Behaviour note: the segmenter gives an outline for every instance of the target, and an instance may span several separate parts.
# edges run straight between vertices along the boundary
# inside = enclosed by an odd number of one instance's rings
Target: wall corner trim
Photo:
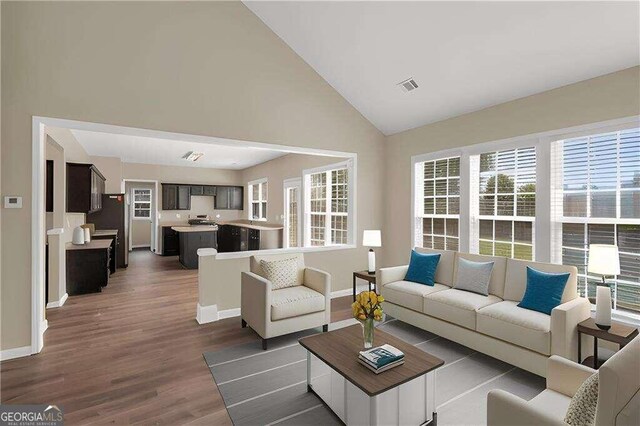
[[[219,319],[217,305],[202,306],[199,302],[197,305],[196,320],[199,324],[204,324],[214,322]]]
[[[17,358],[29,356],[31,355],[31,345],[9,349],[0,351],[0,361],[4,361]]]
[[[60,299],[60,300],[47,303],[46,307],[47,309],[52,308],[57,308],[63,306],[66,301],[68,297],[68,293],[64,293],[64,294]]]
[[[217,255],[218,251],[216,249],[212,248],[201,248],[197,250],[197,255],[200,257],[209,256],[213,256]]]

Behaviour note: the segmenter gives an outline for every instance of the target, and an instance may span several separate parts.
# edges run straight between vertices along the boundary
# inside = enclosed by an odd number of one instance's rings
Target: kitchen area
[[[162,183],[162,196],[160,216],[163,217],[165,211],[175,211],[186,210],[192,212],[197,211],[194,217],[190,217],[185,221],[160,222],[161,252],[162,256],[176,256],[184,268],[198,269],[198,248],[213,248],[221,252],[234,252],[283,248],[283,226],[279,224],[272,224],[265,221],[253,221],[241,218],[244,210],[244,186],[239,186]],[[221,217],[223,212],[235,212],[236,219],[230,219]]]

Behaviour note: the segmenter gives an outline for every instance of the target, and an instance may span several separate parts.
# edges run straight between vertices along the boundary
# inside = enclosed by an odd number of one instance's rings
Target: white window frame
[[[248,182],[247,186],[249,202],[248,211],[248,219],[254,221],[267,221],[267,212],[263,210],[263,205],[268,203],[267,199],[268,197],[268,178],[262,178]],[[253,204],[258,202],[258,208],[259,214],[257,218],[253,216]],[[253,199],[253,186],[258,185],[258,199]],[[267,186],[267,194],[263,194],[263,184]],[[268,205],[267,208],[268,211]]]
[[[303,202],[302,191],[302,178],[293,178],[291,179],[287,179],[283,181],[283,198],[284,204],[283,208],[284,216],[284,227],[283,244],[284,248],[294,248],[289,245],[289,231],[290,223],[289,225],[290,209],[289,190],[294,188],[298,190],[297,215],[297,244],[295,247],[297,248],[302,246],[302,229],[303,225],[302,206]]]
[[[132,219],[137,220],[152,221],[152,214],[153,194],[153,190],[150,188],[135,188],[135,187],[131,189],[131,201]],[[149,205],[148,209],[144,208],[137,208],[135,203],[147,203],[147,201],[142,201],[136,200],[136,192],[148,192],[149,199],[148,203]],[[137,211],[144,211],[148,210],[150,216],[137,216]]]
[[[325,242],[324,247],[355,247],[357,239],[356,218],[357,210],[355,201],[357,198],[355,182],[357,178],[356,171],[356,162],[352,159],[316,168],[303,170],[303,221],[303,247],[322,247],[324,246],[311,246],[311,228],[310,193],[311,175],[319,173],[327,173],[327,183],[325,221]],[[331,182],[330,175],[332,171],[337,169],[347,169],[348,176],[347,187],[348,194],[347,195],[348,211],[345,215],[347,218],[347,244],[331,244],[331,216],[336,214],[331,212]]]
[[[448,219],[450,220],[454,219],[458,220],[458,233],[456,237],[449,237],[458,239],[458,249],[460,242],[460,214],[452,214],[447,212],[446,214],[439,214],[435,213],[436,205],[436,195],[435,183],[438,178],[435,178],[435,163],[434,166],[434,214],[425,214],[423,206],[424,200],[424,163],[429,161],[448,160],[455,158],[461,158],[457,155],[453,155],[447,157],[426,159],[418,162],[414,166],[416,193],[416,207],[415,216],[416,214],[414,233],[414,245],[422,247],[424,235],[423,223],[423,219],[443,219],[445,222],[444,238],[446,248],[446,224]],[[448,194],[445,196],[440,196],[440,198],[445,197],[448,211],[449,198],[457,197]],[[457,196],[460,204],[461,196],[460,191]],[[442,179],[451,179],[456,177],[449,177],[447,172],[447,177]],[[458,176],[459,184],[462,176]],[[435,237],[435,232],[431,234]],[[458,210],[460,213],[460,205]],[[460,169],[460,174],[463,172]]]
[[[473,178],[479,175],[479,161],[475,165],[471,158],[486,152],[517,148],[536,147],[536,195],[535,218],[533,233],[534,259],[539,262],[561,263],[557,255],[558,247],[552,242],[557,240],[554,236],[560,229],[552,218],[552,161],[552,156],[558,154],[552,151],[552,142],[583,136],[640,127],[640,116],[629,117],[516,137],[412,156],[411,161],[411,205],[409,223],[411,235],[411,249],[422,244],[422,235],[418,235],[417,219],[421,213],[422,194],[418,189],[417,178],[422,172],[418,170],[421,162],[451,157],[460,156],[460,205],[459,226],[459,252],[478,253],[479,229],[479,206],[478,191],[479,179]],[[640,314],[636,314],[614,310],[613,317],[628,322],[640,325]],[[609,220],[599,218],[597,223],[605,223]],[[625,223],[636,223],[631,219],[624,219]],[[618,219],[609,219],[612,223]]]

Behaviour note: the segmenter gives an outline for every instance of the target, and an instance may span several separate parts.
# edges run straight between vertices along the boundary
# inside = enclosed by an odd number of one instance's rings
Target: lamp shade
[[[381,247],[381,230],[364,230],[363,235],[363,240],[362,244],[366,247]]]
[[[589,245],[588,272],[606,276],[618,275],[620,272],[620,264],[619,260],[618,247],[614,245],[594,244]]]

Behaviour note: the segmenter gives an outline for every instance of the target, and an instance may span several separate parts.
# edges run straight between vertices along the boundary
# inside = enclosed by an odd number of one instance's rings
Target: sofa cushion
[[[482,333],[546,355],[550,355],[551,339],[550,332],[551,316],[538,312],[518,307],[515,301],[503,301],[477,310],[477,331]]]
[[[544,313],[550,316],[552,310],[561,303],[561,298],[568,279],[571,273],[548,273],[540,271],[527,266],[527,284],[525,293],[522,300],[518,305],[520,307]]]
[[[529,401],[528,405],[538,411],[546,413],[551,417],[560,419],[564,419],[566,413],[570,403],[571,398],[558,392],[548,389],[547,389],[536,396]]]
[[[449,289],[450,288],[436,282],[433,287],[407,281],[397,281],[384,285],[381,290],[382,294],[386,301],[396,304],[415,311],[422,312],[423,310],[424,296],[432,293]]]
[[[494,264],[494,262],[477,262],[461,258],[457,258],[456,272],[454,282],[454,288],[459,290],[468,291],[486,296],[488,296],[488,290]]]
[[[415,250],[420,253],[434,254],[437,253],[441,255],[436,271],[435,278],[435,282],[451,287],[453,286],[453,271],[454,269],[456,252],[455,251],[424,248],[416,247]]]
[[[476,310],[483,307],[500,302],[502,300],[494,295],[485,296],[460,290],[452,289],[442,291],[431,294],[425,296],[423,313],[474,330],[476,329]]]
[[[489,293],[498,297],[503,298],[504,294],[505,278],[507,260],[505,257],[463,253],[460,252],[456,254],[456,268],[454,268],[454,283],[457,276],[458,259],[464,259],[476,262],[494,262],[494,264],[489,285]]]
[[[570,276],[565,287],[562,297],[561,303],[565,303],[578,297],[577,286],[577,268],[574,266],[525,261],[513,259],[507,259],[507,264],[505,280],[504,299],[518,302],[522,300],[526,289],[527,278],[527,274],[526,270],[527,266],[531,267],[539,271],[551,273],[564,273],[569,272]]]
[[[405,281],[415,282],[421,284],[432,286],[435,284],[435,274],[441,255],[437,253],[420,253],[414,250],[411,253],[410,261],[407,272],[404,278]]]
[[[305,286],[294,286],[271,291],[271,320],[274,321],[303,315],[325,310],[325,296]]]

